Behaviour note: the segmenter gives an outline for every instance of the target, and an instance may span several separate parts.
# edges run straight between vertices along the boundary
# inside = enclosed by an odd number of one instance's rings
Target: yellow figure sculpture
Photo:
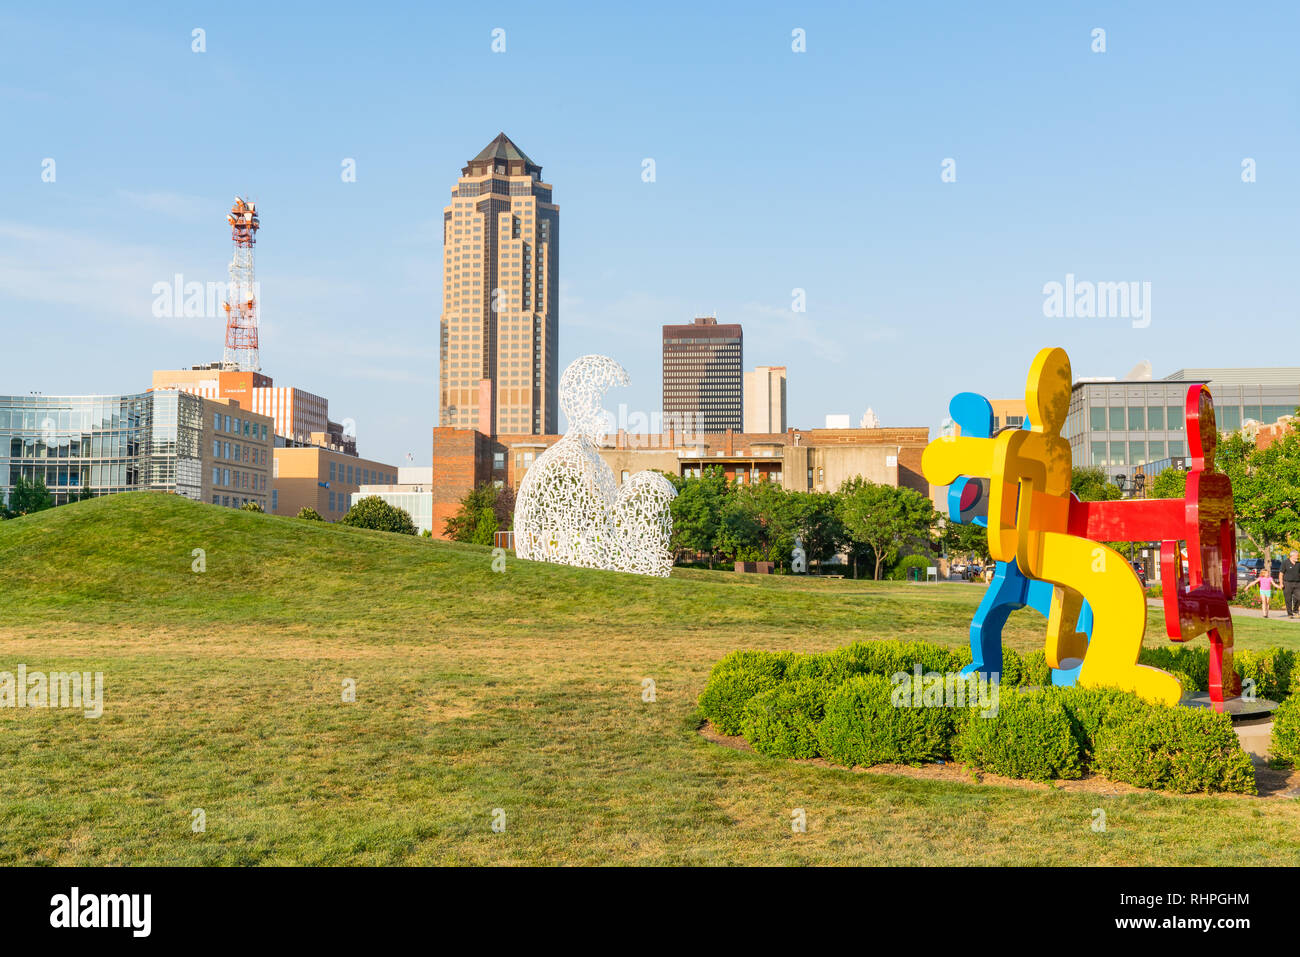
[[[948,485],[961,475],[989,478],[988,544],[993,560],[1018,562],[1025,575],[1055,584],[1045,648],[1047,663],[1054,668],[1071,668],[1083,660],[1077,683],[1083,687],[1112,686],[1135,692],[1146,699],[1176,705],[1182,693],[1178,680],[1166,672],[1137,663],[1146,629],[1146,603],[1140,582],[1124,558],[1104,544],[1069,533],[1071,453],[1068,441],[1061,435],[1068,413],[1072,382],[1068,356],[1061,348],[1046,348],[1035,357],[1026,382],[1026,409],[1031,428],[1003,430],[991,439],[947,435],[929,443],[923,455],[922,470],[931,484]],[[1093,610],[1092,642],[1073,629],[1084,597]]]

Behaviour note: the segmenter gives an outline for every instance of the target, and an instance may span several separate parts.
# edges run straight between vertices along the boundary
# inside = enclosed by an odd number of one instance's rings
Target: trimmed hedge
[[[751,698],[779,686],[792,655],[759,651],[736,651],[727,655],[714,666],[707,684],[699,699],[699,704],[718,732],[725,735],[737,735],[742,733],[745,707]]]
[[[1000,691],[998,710],[986,718],[973,713],[965,722],[953,748],[954,756],[974,767],[1015,778],[1041,780],[1082,778],[1084,768],[1082,750],[1073,730],[1071,718],[1059,695],[1043,691],[1026,691],[1010,688]]]
[[[1183,793],[1225,791],[1257,794],[1253,763],[1240,745],[1229,716],[1209,709],[1149,705],[1120,722],[1104,723],[1096,735],[1092,769],[1111,780]]]
[[[1234,669],[1244,683],[1248,679],[1255,680],[1255,697],[1280,700],[1292,693],[1292,677],[1296,669],[1296,654],[1292,651],[1276,647],[1262,651],[1234,650]],[[1208,688],[1209,658],[1210,651],[1207,643],[1143,649],[1139,658],[1140,663],[1160,668],[1180,678],[1187,694],[1205,692]]]
[[[769,756],[792,758],[813,758],[821,755],[818,731],[823,718],[826,700],[833,687],[822,678],[804,678],[787,681],[750,699],[744,710],[743,734],[756,751]]]
[[[1295,767],[1300,767],[1300,693],[1284,700],[1273,713],[1273,724],[1270,749],[1270,757],[1279,762]]]
[[[723,734],[743,734],[757,752],[776,757],[809,758],[818,754],[838,764],[865,766],[883,763],[918,764],[954,756],[976,768],[1015,777],[1039,779],[1079,777],[1087,767],[1116,781],[1176,791],[1255,791],[1253,765],[1239,745],[1228,716],[1205,709],[1171,708],[1150,704],[1130,693],[1108,688],[1054,688],[1041,651],[1023,657],[1006,648],[997,713],[984,717],[977,707],[910,706],[915,673],[953,675],[971,659],[968,652],[920,642],[858,642],[820,655],[737,650],[716,663],[699,701],[701,713]],[[1259,695],[1269,697],[1291,682],[1295,654],[1275,649],[1239,655],[1239,670],[1255,678]],[[1208,672],[1208,649],[1144,650],[1144,662],[1171,670],[1190,686],[1201,668]],[[1273,753],[1281,760],[1300,761],[1300,706],[1287,701],[1275,722]]]
[[[1254,697],[1280,701],[1293,691],[1292,677],[1295,667],[1295,653],[1286,649],[1273,648],[1261,651],[1235,651],[1234,656],[1234,667],[1244,684],[1249,679],[1255,682]]]
[[[954,728],[952,708],[895,706],[895,696],[911,701],[912,677],[896,683],[878,675],[859,675],[850,678],[831,694],[825,704],[824,719],[819,730],[821,754],[829,760],[851,767],[890,763],[919,765],[948,757]]]
[[[1103,727],[1120,725],[1150,705],[1133,693],[1113,688],[1084,688],[1075,686],[1054,689],[1053,693],[1059,700],[1069,716],[1073,733],[1085,762],[1090,763],[1094,754],[1097,735]]]

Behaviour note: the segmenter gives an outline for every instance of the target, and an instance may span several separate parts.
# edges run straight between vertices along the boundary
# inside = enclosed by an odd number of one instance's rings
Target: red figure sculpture
[[[1070,501],[1069,533],[1098,541],[1161,541],[1161,579],[1167,635],[1172,640],[1182,642],[1207,633],[1211,645],[1208,686],[1212,707],[1222,712],[1224,699],[1239,696],[1241,687],[1232,662],[1233,630],[1228,601],[1236,594],[1235,529],[1232,491],[1229,477],[1215,470],[1214,457],[1217,435],[1212,397],[1205,385],[1193,385],[1188,391],[1184,408],[1189,456],[1185,495],[1182,499],[1153,499],[1094,502]],[[1187,570],[1184,576],[1179,541],[1187,542]]]

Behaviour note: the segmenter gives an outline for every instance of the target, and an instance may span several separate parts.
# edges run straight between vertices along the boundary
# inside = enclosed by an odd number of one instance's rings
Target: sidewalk
[[[1275,620],[1290,624],[1300,624],[1300,617],[1292,619],[1287,618],[1284,605],[1278,604],[1270,609],[1269,621]],[[1230,606],[1233,618],[1247,617],[1260,618],[1264,617],[1262,610],[1235,606]],[[1163,601],[1159,598],[1147,598],[1148,605],[1152,607],[1163,607]]]

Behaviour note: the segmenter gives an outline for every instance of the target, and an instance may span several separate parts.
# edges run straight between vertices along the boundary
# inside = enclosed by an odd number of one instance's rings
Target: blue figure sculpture
[[[971,622],[970,643],[973,661],[961,673],[1001,674],[1002,668],[1002,630],[1011,612],[1027,606],[1049,617],[1054,587],[1051,583],[1026,577],[1015,562],[995,562],[994,576]],[[948,488],[948,520],[958,523],[986,526],[987,498],[979,480],[961,476]],[[954,396],[949,405],[950,415],[964,435],[988,439],[993,434],[993,412],[990,402],[980,394],[965,392]],[[1073,686],[1082,664],[1066,669],[1052,669],[1052,684],[1058,686]],[[1084,601],[1075,629],[1091,638],[1092,610]],[[981,504],[986,514],[979,514]]]

